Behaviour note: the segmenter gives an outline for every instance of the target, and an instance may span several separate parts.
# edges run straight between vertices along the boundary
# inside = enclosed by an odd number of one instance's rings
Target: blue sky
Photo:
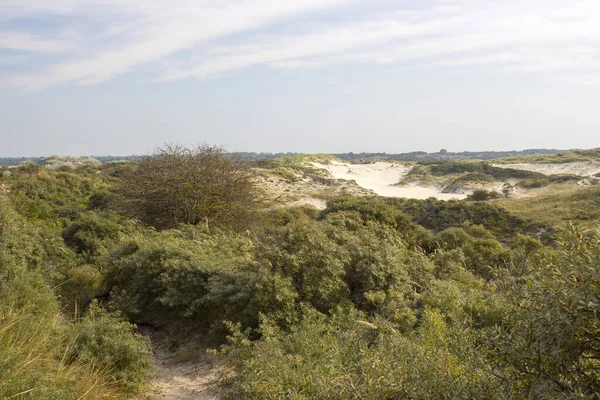
[[[168,141],[217,143],[241,151],[345,152],[378,151],[497,150],[539,147],[583,148],[600,146],[600,2],[595,0],[411,0],[1,0],[0,7],[0,156],[66,154],[140,154]]]

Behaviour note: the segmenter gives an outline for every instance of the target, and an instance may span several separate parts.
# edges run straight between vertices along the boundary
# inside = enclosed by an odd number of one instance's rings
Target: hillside
[[[597,340],[600,324],[597,312],[600,273],[599,192],[593,176],[574,169],[567,175],[550,175],[518,168],[523,162],[501,167],[481,160],[431,161],[407,164],[386,162],[351,164],[329,155],[295,155],[246,163],[233,160],[219,148],[166,146],[152,156],[135,162],[98,164],[87,159],[54,160],[45,167],[31,163],[4,170],[0,177],[0,397],[27,399],[100,399],[445,398],[505,399],[554,398],[592,398],[600,389]],[[500,198],[477,202],[477,192],[509,183],[514,187]]]

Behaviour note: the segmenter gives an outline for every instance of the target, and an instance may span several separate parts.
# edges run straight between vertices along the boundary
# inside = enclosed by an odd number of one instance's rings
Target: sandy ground
[[[501,168],[510,168],[523,170],[541,173],[546,175],[569,174],[583,176],[591,176],[600,173],[600,162],[572,162],[574,163],[554,164],[527,164],[523,163],[511,164],[492,164],[493,166]]]
[[[273,175],[260,177],[257,180],[259,187],[266,191],[268,198],[281,205],[312,205],[322,210],[324,206],[324,201],[319,198],[345,194],[362,195],[373,194],[370,190],[361,187],[351,182],[336,182],[331,185],[326,185],[315,181],[309,178],[304,178],[293,182],[279,176]]]
[[[193,348],[192,357],[181,357],[181,353],[169,349],[168,341],[154,334],[150,330],[142,333],[152,339],[153,361],[156,368],[156,375],[150,386],[148,393],[137,400],[218,400],[222,398],[214,388],[224,374],[212,356],[203,348]]]
[[[318,210],[324,210],[327,208],[327,204],[326,200],[311,198],[306,198],[298,200],[287,203],[285,203],[285,206],[303,206],[307,205],[315,207]]]
[[[454,194],[442,193],[441,188],[431,187],[424,187],[413,185],[393,186],[403,179],[412,167],[391,163],[381,162],[370,164],[351,164],[337,163],[327,164],[312,163],[317,168],[325,169],[336,179],[354,180],[359,186],[370,190],[379,195],[389,197],[401,197],[419,199],[425,199],[431,197],[443,200],[456,199],[464,199],[467,194]]]

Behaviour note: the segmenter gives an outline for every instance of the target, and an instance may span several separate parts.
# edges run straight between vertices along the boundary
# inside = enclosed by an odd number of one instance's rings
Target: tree
[[[180,223],[193,224],[244,226],[249,222],[258,204],[259,193],[253,179],[254,175],[247,164],[232,158],[219,146],[202,145],[192,148],[168,144],[157,149],[153,155],[143,158],[136,168],[123,176],[117,188],[117,200],[121,207],[127,214],[159,229],[171,228]]]

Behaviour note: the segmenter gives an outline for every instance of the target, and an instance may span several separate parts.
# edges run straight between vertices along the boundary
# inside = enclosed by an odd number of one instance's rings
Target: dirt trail
[[[215,385],[219,382],[223,375],[214,357],[207,353],[205,348],[182,349],[170,350],[168,341],[151,334],[145,334],[151,338],[153,345],[153,361],[156,367],[156,375],[147,394],[139,400],[220,400],[221,396],[215,389]]]

